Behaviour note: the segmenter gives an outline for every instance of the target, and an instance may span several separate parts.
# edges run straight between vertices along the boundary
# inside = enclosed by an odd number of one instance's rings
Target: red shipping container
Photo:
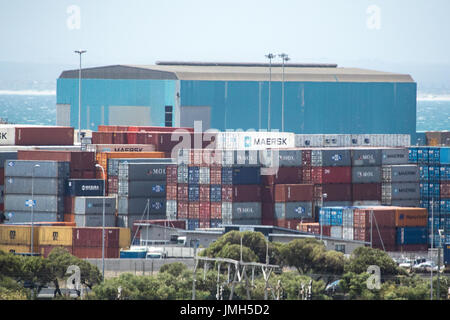
[[[199,203],[194,203],[190,202],[189,205],[188,214],[188,218],[191,219],[199,219],[200,215],[200,210]]]
[[[200,202],[199,205],[199,216],[200,220],[207,220],[209,221],[211,217],[210,208],[210,202]]]
[[[189,205],[190,204],[186,201],[178,201],[177,206],[177,218],[180,219],[188,219]]]
[[[65,196],[64,199],[64,213],[69,214],[70,214],[74,213],[74,209],[75,197]]]
[[[94,258],[102,258],[102,246],[98,247],[74,247],[73,250],[73,255],[81,259]],[[115,248],[105,247],[104,254],[105,258],[111,259],[115,259],[119,258],[120,253],[120,249],[119,248]]]
[[[15,138],[14,145],[30,145],[34,146],[41,145],[47,146],[54,145],[74,145],[74,127],[59,127],[53,126],[31,127],[26,127],[14,126]]]
[[[448,182],[441,182],[440,187],[440,192],[441,198],[450,198],[450,183]]]
[[[177,200],[177,190],[178,188],[176,184],[175,185],[171,184],[167,184],[166,187],[166,199],[169,200]]]
[[[214,166],[210,167],[210,183],[214,185],[219,185],[222,183],[222,179],[221,175],[222,171],[222,167],[218,165],[216,166]]]
[[[313,197],[313,184],[279,184],[275,186],[275,202],[293,202],[308,201],[312,201]]]
[[[112,132],[113,140],[113,144],[127,144],[127,132],[122,131]]]
[[[351,184],[324,184],[320,185],[314,185],[314,199],[319,201],[324,193],[328,196],[323,197],[323,201],[352,201],[352,191]]]
[[[381,184],[377,183],[366,183],[364,184],[353,184],[352,187],[352,197],[353,201],[375,200],[381,200]]]
[[[180,201],[188,201],[189,197],[188,198],[189,186],[188,184],[178,184],[177,187],[177,199]]]
[[[262,203],[262,207],[261,205],[262,211],[262,220],[266,221],[270,221],[274,222],[275,218],[274,208],[274,204],[272,203]]]
[[[111,132],[92,132],[92,144],[113,144],[113,133]]]
[[[263,203],[274,203],[275,201],[275,185],[263,185],[261,188],[261,199]]]
[[[395,218],[396,214],[395,207],[372,207],[374,208],[354,209],[354,226],[358,228],[370,228],[371,212],[373,212],[372,226],[375,228],[375,219],[377,225],[379,228],[384,227],[395,227]]]
[[[261,185],[233,185],[231,186],[222,186],[222,201],[227,202],[257,202],[261,201]]]
[[[301,223],[301,220],[299,219],[275,219],[275,226],[286,228],[294,230],[297,230],[297,226]]]
[[[95,175],[96,176],[95,170],[83,170],[82,173],[82,179],[95,179]]]
[[[266,175],[262,175],[262,181],[264,185],[283,184],[297,184],[302,183],[302,167],[282,167],[277,170],[276,174]]]
[[[160,132],[145,132],[146,140],[145,144],[150,144],[155,145],[156,151],[168,152],[172,152],[175,146],[176,146],[181,142],[189,145],[191,137],[189,133],[182,133]]]
[[[86,151],[67,151],[63,150],[59,151],[41,150],[19,150],[17,156],[18,160],[42,160],[65,161],[70,162],[70,170],[95,170],[95,153]]]
[[[323,184],[344,183],[352,183],[352,172],[351,167],[313,167],[311,170],[312,178],[312,182],[316,184]]]
[[[116,176],[108,176],[107,191],[108,195],[113,194],[117,194],[118,192],[118,177]]]
[[[81,247],[91,247],[102,246],[102,228],[86,227],[78,227],[73,229],[72,238],[73,248]],[[105,228],[105,247],[112,248],[119,248],[119,229],[115,228]]]
[[[216,203],[212,202],[211,204],[210,202],[211,219],[222,219],[222,203]]]
[[[0,185],[4,185],[4,168],[0,168]]]
[[[199,201],[203,201],[208,202],[210,201],[210,186],[208,185],[199,185]]]
[[[68,253],[73,254],[73,250],[72,246],[63,246],[45,245],[40,245],[38,251],[44,258],[47,258],[51,251],[56,248],[60,248],[65,249]]]
[[[157,132],[172,132],[178,130],[184,130],[190,132],[194,132],[194,128],[186,127],[170,127],[150,126],[128,126],[126,130],[123,131],[136,132],[146,131]]]
[[[166,168],[166,183],[169,184],[177,184],[177,165],[168,165]]]
[[[387,247],[395,248],[396,243],[396,231],[394,227],[381,227],[377,228],[373,224],[372,233],[372,244],[374,248],[382,249],[383,245]],[[371,236],[370,227],[366,228],[354,227],[354,240],[358,240],[363,241],[370,242]]]

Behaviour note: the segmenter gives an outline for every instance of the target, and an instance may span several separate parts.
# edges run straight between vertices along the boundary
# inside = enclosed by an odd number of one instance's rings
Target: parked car
[[[427,261],[414,266],[413,265],[413,270],[421,272],[431,272],[431,270],[435,272],[439,271],[438,270],[438,266],[433,262],[431,261]],[[445,268],[444,266],[441,266],[440,271],[442,272]]]

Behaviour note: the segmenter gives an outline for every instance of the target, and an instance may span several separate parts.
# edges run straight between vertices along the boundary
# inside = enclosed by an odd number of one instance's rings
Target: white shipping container
[[[330,236],[334,238],[342,239],[343,233],[343,227],[341,226],[331,226],[330,231]]]
[[[354,238],[354,232],[353,227],[343,227],[342,234],[342,238],[348,240],[353,240]]]
[[[362,144],[362,136],[358,134],[353,134],[349,137],[351,137],[351,146],[361,146]]]
[[[324,147],[337,147],[338,145],[337,135],[335,134],[325,134],[323,138]]]
[[[251,150],[262,150],[270,148],[291,148],[295,147],[295,133],[279,132],[252,132],[222,132],[218,133],[218,137],[217,148],[222,149]]]
[[[15,127],[9,126],[0,125],[0,145],[15,145]]]
[[[374,136],[376,137],[375,140],[375,146],[382,147],[382,146],[386,146],[384,139],[385,134],[378,134]]]
[[[314,147],[323,147],[324,145],[324,135],[320,134],[313,134],[315,135],[311,135],[311,146]]]
[[[208,167],[200,167],[199,170],[199,184],[210,184],[210,168]]]
[[[176,220],[177,216],[177,200],[167,200],[166,203],[166,213],[167,219],[172,220]]]

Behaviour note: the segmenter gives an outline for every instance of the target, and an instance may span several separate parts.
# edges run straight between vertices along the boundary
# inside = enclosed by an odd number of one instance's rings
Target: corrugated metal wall
[[[82,82],[82,102],[81,123],[82,129],[96,130],[99,125],[104,124],[108,125],[109,113],[109,106],[140,106],[151,107],[150,114],[151,122],[146,125],[164,126],[165,105],[170,105],[175,107],[175,80],[119,80],[97,79],[84,79]],[[78,79],[69,79],[59,78],[57,81],[57,104],[71,104],[70,125],[78,129]],[[89,129],[86,126],[88,119],[90,123]]]
[[[285,130],[300,133],[371,133],[375,134],[393,133],[416,134],[416,83],[360,83],[350,82],[346,83],[312,82],[285,82]],[[259,89],[260,82],[223,81],[181,81],[181,106],[211,106],[211,127],[221,129],[259,129],[259,117],[261,118],[261,129],[268,129],[268,82],[261,82],[261,93]],[[271,129],[281,129],[281,82],[271,82]],[[261,114],[259,115],[259,104],[261,108]]]

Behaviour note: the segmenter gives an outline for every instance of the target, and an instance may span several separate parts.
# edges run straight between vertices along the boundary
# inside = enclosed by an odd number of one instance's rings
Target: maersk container
[[[77,227],[102,227],[103,225],[103,217],[102,215],[80,214],[75,214],[74,218]],[[115,227],[116,225],[116,221],[115,215],[111,214],[105,214],[105,227]]]
[[[103,196],[99,197],[74,197],[74,204],[73,213],[80,215],[86,214],[91,215],[101,215],[103,212],[103,199],[105,204],[105,214],[114,214],[116,209],[116,198],[113,196],[108,196],[104,197]]]
[[[100,179],[69,179],[67,182],[66,194],[73,197],[80,196],[103,196],[104,192],[104,180]]]
[[[241,184],[261,184],[261,174],[260,176],[261,168],[259,167],[245,167],[238,166],[234,167],[222,167],[222,184],[228,185]]]
[[[425,227],[405,227],[403,228],[397,228],[396,233],[396,240],[397,244],[406,244],[404,245],[413,244],[426,244],[428,239],[427,234],[427,228]]]
[[[312,202],[276,202],[275,205],[275,215],[276,219],[295,219],[308,218],[312,218]]]
[[[416,165],[410,165],[398,165],[382,166],[382,182],[393,182],[395,183],[400,182],[418,182],[420,178],[419,173],[419,167]]]
[[[119,180],[138,181],[136,180],[153,181],[162,181],[166,180],[166,170],[167,164],[157,163],[123,163],[119,165]]]
[[[122,214],[137,215],[141,214],[142,215],[147,207],[147,203],[149,200],[149,207],[148,205],[149,214],[151,219],[156,219],[154,215],[163,215],[162,219],[164,219],[166,212],[166,198],[131,198],[118,196],[118,214]]]
[[[37,212],[56,213],[64,213],[64,199],[62,196],[50,195],[34,195],[33,198],[29,195],[6,194],[4,200],[5,212],[14,211],[18,211],[31,212],[32,201],[34,200],[34,206],[33,210]]]
[[[118,193],[119,196],[136,197],[166,197],[166,181],[133,181],[119,180],[119,184]]]
[[[363,167],[368,166],[379,166],[381,165],[381,161],[382,155],[381,149],[352,149],[351,152],[352,162],[352,166],[359,166]]]
[[[7,220],[4,224],[25,223],[31,223],[31,211],[5,211],[5,216]],[[45,212],[39,212],[35,211],[33,214],[33,222],[52,222],[63,221],[63,213],[49,212],[51,213]]]
[[[108,175],[113,176],[118,176],[119,174],[119,166],[123,163],[165,163],[170,164],[174,162],[172,158],[112,158],[107,160],[108,162],[108,170],[107,168]]]
[[[382,149],[381,162],[382,165],[393,165],[408,164],[409,150],[406,148],[394,148],[390,149]]]
[[[321,166],[325,167],[338,166],[351,166],[351,154],[350,149],[320,149],[316,150],[311,150],[311,162],[312,166]]]
[[[371,167],[352,167],[352,183],[381,183],[381,167],[378,167],[375,166]]]
[[[415,183],[382,183],[382,200],[388,199],[393,200],[419,200],[420,194],[419,184]]]
[[[32,194],[32,188],[35,195],[58,195],[62,196],[65,192],[65,180],[56,178],[41,178],[19,177],[5,177],[5,194]]]
[[[283,150],[269,149],[263,151],[262,162],[263,167],[302,167],[302,150],[295,150],[297,149],[289,150]]]
[[[5,164],[6,161],[11,160],[17,160],[18,153],[17,151],[13,151],[9,152],[10,151],[6,152],[0,152],[0,168],[4,168]]]
[[[24,177],[47,178],[62,178],[60,179],[68,178],[70,173],[70,162],[46,161],[20,160],[13,160],[11,161],[5,161],[5,176],[12,177]]]

